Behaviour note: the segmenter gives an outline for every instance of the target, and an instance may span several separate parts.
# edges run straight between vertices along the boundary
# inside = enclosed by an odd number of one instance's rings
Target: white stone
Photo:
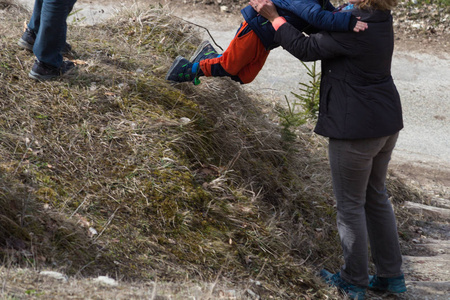
[[[98,278],[94,279],[94,282],[100,283],[112,286],[117,286],[118,284],[118,282],[114,279],[107,276],[99,276]]]
[[[61,273],[53,271],[41,271],[39,274],[43,276],[47,276],[55,279],[64,281],[65,283],[67,280],[67,276]]]
[[[186,117],[181,117],[180,120],[181,123],[183,124],[187,124],[192,121],[188,118]]]

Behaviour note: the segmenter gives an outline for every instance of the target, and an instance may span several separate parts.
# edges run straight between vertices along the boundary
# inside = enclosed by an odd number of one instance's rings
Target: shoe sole
[[[28,77],[38,81],[46,81],[54,79],[60,77],[59,75],[41,75],[31,70],[28,75],[30,76]]]
[[[62,78],[67,77],[74,74],[76,70],[76,67],[74,67],[63,74],[61,75],[42,75],[31,70],[28,75],[29,77],[30,78],[31,78],[38,81],[47,81],[59,78]]]
[[[169,69],[165,77],[165,79],[168,81],[175,82],[177,81],[170,80],[169,77],[172,72],[177,66],[179,62],[183,59],[185,58],[182,56],[177,56],[173,63]]]
[[[33,44],[31,44],[27,42],[21,38],[20,38],[17,44],[22,48],[29,51],[33,51]]]
[[[407,291],[406,285],[401,283],[397,284],[393,284],[385,286],[386,285],[378,286],[371,286],[372,283],[371,283],[374,276],[369,276],[370,281],[368,289],[375,291],[384,292],[392,294],[398,294],[403,293]]]
[[[205,47],[206,46],[209,44],[210,44],[209,41],[206,40],[204,41],[199,45],[194,53],[189,60],[191,62],[193,62],[195,59],[202,51]]]
[[[394,290],[390,288],[371,287],[370,287],[369,286],[369,290],[383,292],[393,294],[399,294],[403,293],[407,291],[407,288],[405,287],[401,289]]]
[[[332,278],[334,274],[324,269],[323,269],[321,270],[320,271],[319,276],[329,285],[338,289],[345,295],[347,295],[348,298],[358,300],[364,300],[365,298],[365,288],[364,291],[346,290],[345,288],[340,286],[338,282],[333,282]]]

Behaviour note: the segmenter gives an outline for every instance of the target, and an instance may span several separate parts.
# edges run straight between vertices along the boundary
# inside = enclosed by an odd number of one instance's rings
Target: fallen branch
[[[177,16],[172,16],[179,19],[185,22],[201,28],[205,29],[215,45],[223,52],[224,51],[222,47],[216,43],[216,42],[212,36],[209,30],[205,27],[189,21],[185,20],[184,19]]]

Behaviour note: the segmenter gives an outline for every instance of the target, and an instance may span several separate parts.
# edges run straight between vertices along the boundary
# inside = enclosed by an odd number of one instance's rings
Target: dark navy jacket
[[[306,61],[321,60],[322,75],[320,91],[320,101],[318,122],[315,129],[316,133],[327,137],[339,139],[355,139],[374,138],[392,135],[403,128],[402,113],[400,98],[391,74],[391,64],[394,45],[394,38],[391,12],[387,11],[374,10],[370,11],[354,9],[352,14],[368,24],[368,29],[362,32],[320,32],[307,37],[287,22],[276,31],[275,41],[300,60]]]
[[[284,17],[291,24],[296,28],[309,34],[319,30],[336,31],[348,31],[352,29],[349,28],[351,17],[351,13],[331,13],[335,9],[328,0],[272,0],[276,6],[279,14]],[[258,36],[267,50],[272,49],[280,45],[274,43],[273,39],[275,32],[270,22],[255,11],[250,5],[240,11],[250,27]]]

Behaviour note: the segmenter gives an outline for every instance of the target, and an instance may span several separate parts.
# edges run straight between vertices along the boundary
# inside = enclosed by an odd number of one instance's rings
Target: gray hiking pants
[[[393,277],[402,275],[401,266],[402,262],[394,213],[386,191],[385,183],[389,161],[399,133],[387,137],[355,140],[349,140],[329,139],[329,157],[332,175],[334,193],[337,201],[337,226],[343,250],[345,264],[341,267],[341,277],[350,283],[362,286],[368,286],[368,238],[370,242],[370,246],[373,260],[377,270],[377,275],[381,277]]]

